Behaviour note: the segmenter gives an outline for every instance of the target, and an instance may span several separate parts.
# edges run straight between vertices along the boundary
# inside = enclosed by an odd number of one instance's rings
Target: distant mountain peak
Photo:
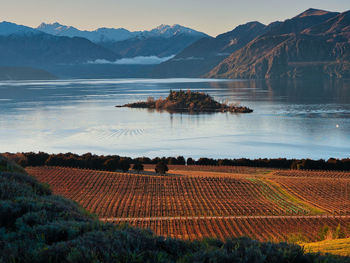
[[[337,15],[321,24],[316,25],[303,31],[303,33],[315,35],[320,34],[338,34],[342,32],[348,34],[349,34],[350,30],[350,11],[346,11]]]
[[[57,22],[51,23],[47,23],[43,22],[36,28],[39,29],[48,27],[52,27],[56,28],[62,26],[63,26],[63,25]]]
[[[37,29],[42,30],[48,30],[53,31],[51,32],[45,32],[52,34],[53,32],[54,31],[58,31],[71,30],[69,29],[75,30],[79,30],[74,27],[61,24],[59,22],[56,22],[52,23],[41,23],[37,28]]]
[[[349,48],[350,38],[350,13],[340,13],[314,9],[309,9],[299,15],[280,23],[270,31],[256,38],[245,46],[230,55],[206,75],[206,77],[221,78],[255,78],[259,79],[266,78],[272,79],[276,78],[320,78],[324,77],[347,78],[350,74],[348,63],[350,56]]]
[[[187,27],[177,24],[170,25],[162,24],[149,31],[143,31],[141,35],[144,37],[144,36],[153,37],[162,37],[167,38],[178,35],[183,34],[187,35],[198,36],[202,35],[203,37],[208,35],[206,35],[206,34]]]
[[[308,9],[297,16],[295,17],[303,18],[301,17],[316,16],[320,16],[325,15],[331,12],[328,11],[319,9],[310,8]]]
[[[254,21],[239,25],[236,27],[231,31],[221,34],[216,37],[218,39],[229,38],[233,37],[234,38],[238,36],[244,32],[245,33],[251,31],[252,31],[253,34],[255,34],[254,31],[262,31],[266,26],[263,24],[257,21]]]
[[[121,41],[133,37],[133,34],[127,30],[122,28],[115,29],[113,28],[108,28],[104,27],[91,31],[84,30],[80,30],[72,26],[63,25],[57,22],[49,24],[50,23],[42,23],[36,28],[39,30],[46,33],[53,35],[72,37],[82,37],[88,39],[93,42],[116,41]]]
[[[13,34],[21,35],[30,34],[36,34],[41,32],[39,31],[34,29],[26,26],[16,24],[11,22],[3,21],[4,22],[0,22],[0,35],[5,36]]]
[[[93,42],[106,42],[110,41],[115,42],[122,41],[127,39],[136,38],[141,38],[156,37],[169,38],[173,36],[181,35],[181,34],[198,37],[199,36],[207,36],[206,34],[197,31],[190,28],[185,27],[178,24],[170,25],[162,24],[155,28],[151,30],[147,31],[139,31],[131,32],[126,29],[122,28],[108,28],[104,27],[91,31],[84,30],[80,30],[74,27],[70,26],[63,25],[57,22],[49,24],[50,23],[42,23],[36,28],[39,30],[49,34],[63,36],[74,37],[74,36],[86,38]]]

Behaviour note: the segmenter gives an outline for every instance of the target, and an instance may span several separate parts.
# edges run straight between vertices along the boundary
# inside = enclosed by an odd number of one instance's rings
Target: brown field
[[[298,196],[307,202],[312,204],[322,209],[331,214],[350,214],[350,179],[336,178],[328,178],[324,177],[320,178],[310,177],[312,178],[292,177],[286,178],[279,178],[273,179],[278,183],[295,195]]]
[[[247,236],[260,240],[285,241],[296,237],[309,241],[318,240],[321,228],[326,225],[333,231],[340,224],[343,235],[350,237],[350,199],[347,190],[349,179],[343,176],[335,176],[333,172],[323,172],[321,177],[310,176],[304,171],[289,171],[243,167],[228,167],[170,166],[171,176],[164,176],[98,171],[82,169],[53,167],[29,167],[26,171],[42,182],[50,184],[53,192],[76,201],[89,211],[96,214],[101,220],[117,223],[128,223],[135,226],[152,229],[156,234],[187,239],[200,239],[206,237],[216,237],[222,239],[230,237]]]
[[[308,242],[319,239],[319,234],[322,227],[326,225],[334,231],[339,224],[342,226],[348,226],[350,223],[350,218],[316,217],[292,217],[251,217],[241,218],[237,217],[227,218],[223,217],[211,218],[185,218],[145,220],[139,219],[134,219],[126,221],[116,219],[107,221],[117,223],[127,223],[135,227],[146,228],[150,229],[158,235],[167,236],[184,239],[201,239],[206,237],[224,240],[227,238],[246,236],[261,241],[301,241]],[[350,235],[349,229],[344,235]]]
[[[290,177],[305,177],[309,178],[310,177],[329,178],[339,178],[350,179],[350,172],[336,171],[324,171],[296,170],[279,170],[274,174],[276,175]]]

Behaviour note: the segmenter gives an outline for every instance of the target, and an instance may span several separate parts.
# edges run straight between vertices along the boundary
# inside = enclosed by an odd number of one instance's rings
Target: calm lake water
[[[0,82],[0,152],[41,151],[58,153],[71,151],[76,153],[117,154],[125,156],[171,156],[228,158],[291,157],[312,159],[335,157],[339,158],[350,157],[350,81],[338,81],[312,82],[308,81],[288,82],[245,81],[193,79],[126,79],[110,80],[79,80]],[[153,112],[142,109],[117,108],[113,106],[145,99],[150,96],[157,98],[161,96],[166,97],[170,90],[188,89],[207,92],[219,101],[236,102],[254,109],[254,114],[239,114],[221,113],[196,115]]]

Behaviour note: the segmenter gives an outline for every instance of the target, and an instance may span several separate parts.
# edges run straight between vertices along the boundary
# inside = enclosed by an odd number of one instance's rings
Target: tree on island
[[[155,172],[162,175],[165,175],[168,170],[169,170],[167,165],[164,162],[160,161],[162,162],[158,162],[155,167]]]

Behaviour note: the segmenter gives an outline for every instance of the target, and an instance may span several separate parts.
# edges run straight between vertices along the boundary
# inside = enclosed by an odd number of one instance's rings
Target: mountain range
[[[81,30],[71,26],[62,25],[57,22],[51,24],[41,23],[36,29],[46,33],[59,36],[76,37],[82,37],[88,39],[93,42],[97,43],[106,42],[116,42],[125,40],[133,38],[148,38],[155,37],[170,38],[177,35],[188,35],[200,37],[208,36],[205,34],[197,31],[180,25],[176,24],[172,26],[163,24],[151,30],[147,31],[136,31],[132,32],[124,28],[99,28],[93,31]]]
[[[233,30],[227,33],[221,34],[214,38],[212,37],[206,37],[199,40],[190,45],[173,58],[163,63],[156,67],[153,73],[153,77],[198,77],[208,72],[223,60],[237,50],[243,47],[258,36],[263,34],[275,26],[280,23],[274,23],[268,26],[266,26],[257,21],[244,24],[237,27]]]
[[[74,27],[62,25],[56,22],[57,23],[49,24],[42,23],[37,29],[43,32],[57,36],[76,37],[83,37],[112,51],[120,57],[155,56],[162,57],[166,57],[177,54],[179,52],[189,45],[201,38],[207,37],[207,35],[192,29],[178,25],[168,26],[170,25],[161,25],[149,31],[136,31],[132,32],[123,28],[113,29],[115,28],[100,28],[93,31],[82,31]]]
[[[84,38],[76,37],[63,37],[51,35],[32,28],[14,24],[7,22],[2,22],[0,25],[0,66],[30,66],[43,67],[54,64],[65,64],[84,63],[88,61],[92,61],[97,59],[114,60],[120,58],[115,53]]]
[[[90,71],[110,71],[103,73],[111,77],[118,72],[114,77],[189,77],[270,79],[279,78],[327,77],[346,78],[350,77],[350,11],[341,13],[315,9],[309,9],[290,19],[274,22],[268,25],[255,21],[241,25],[228,32],[212,37],[192,29],[178,25],[163,25],[148,31],[132,31],[122,28],[101,28],[91,31],[84,31],[57,23],[49,24],[42,23],[39,27],[33,28],[6,22],[0,23],[0,66],[21,67],[36,67],[60,75],[60,72],[52,72],[59,69],[72,77],[77,77],[74,72],[81,72],[82,67],[86,77]],[[145,60],[149,57],[161,64],[156,65],[138,66],[136,76],[132,75],[136,68],[129,65]],[[126,60],[128,65],[123,76],[123,64]],[[110,66],[103,66],[104,62]]]
[[[204,76],[214,78],[265,78],[269,79],[282,78],[327,77],[346,78],[350,78],[350,11],[342,13],[329,12],[321,10],[309,9],[301,14],[280,24],[279,26],[256,38],[241,49],[234,52],[227,58],[220,63]]]
[[[92,62],[97,60],[113,62],[118,59],[127,57],[150,56],[166,57],[177,53],[190,44],[207,35],[203,33],[184,27],[178,25],[170,26],[162,25],[150,31],[134,32],[130,32],[125,29],[109,29],[103,28],[93,31],[81,31],[72,27],[63,26],[57,23],[51,24],[41,24],[37,29],[3,21],[0,25],[0,65],[5,66],[35,66],[44,67],[48,65],[67,64],[75,64]]]

